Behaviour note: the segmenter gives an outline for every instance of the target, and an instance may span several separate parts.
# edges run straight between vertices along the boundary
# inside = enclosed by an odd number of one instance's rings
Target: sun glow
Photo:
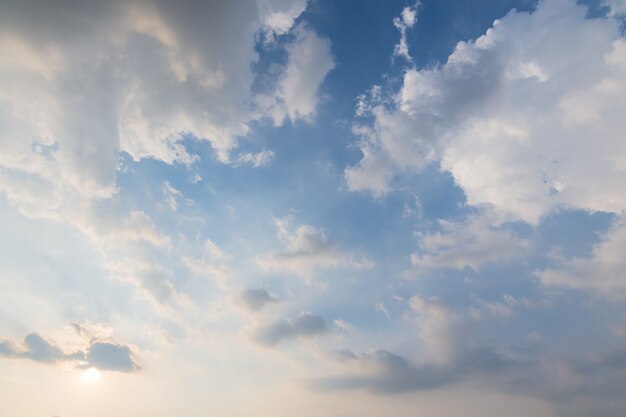
[[[97,382],[100,378],[101,374],[99,370],[93,367],[87,369],[82,373],[81,377],[81,381],[84,383],[93,383]]]

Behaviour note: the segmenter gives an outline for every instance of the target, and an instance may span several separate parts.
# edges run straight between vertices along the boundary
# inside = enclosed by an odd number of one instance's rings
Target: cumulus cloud
[[[94,367],[100,370],[106,370],[124,372],[133,372],[139,370],[140,366],[135,362],[134,355],[130,346],[92,339],[84,348],[68,352],[63,348],[52,343],[37,333],[30,333],[24,338],[24,342],[20,345],[7,341],[0,342],[0,355],[9,358],[23,358],[43,363],[70,362],[81,368],[89,368]],[[85,330],[78,325],[81,331]]]
[[[262,309],[269,303],[275,303],[280,301],[277,297],[268,292],[268,290],[264,288],[260,288],[256,289],[248,289],[241,291],[238,297],[240,304],[250,311],[254,312],[258,311]]]
[[[267,165],[275,158],[272,150],[244,154],[231,162],[231,153],[240,137],[247,134],[251,122],[269,115],[254,109],[254,64],[259,58],[255,48],[262,32],[272,36],[289,34],[308,3],[304,0],[252,0],[241,2],[206,2],[190,0],[175,4],[161,0],[114,2],[103,4],[60,1],[51,6],[47,1],[38,0],[7,4],[0,16],[0,76],[4,81],[0,87],[0,192],[26,216],[51,219],[69,224],[90,238],[103,256],[105,267],[113,277],[132,283],[162,303],[177,296],[170,269],[163,264],[165,259],[172,260],[170,241],[143,211],[124,212],[117,207],[118,175],[122,153],[137,161],[148,157],[168,164],[192,165],[199,159],[184,145],[187,140],[208,141],[221,162],[258,167]],[[273,100],[277,100],[291,120],[312,117],[316,106],[319,85],[334,64],[330,55],[330,43],[303,26],[293,32],[293,42],[288,42],[288,61],[279,84],[266,93]],[[176,212],[184,195],[166,181],[162,189],[167,204]],[[195,271],[208,267],[187,256],[179,261]],[[212,272],[223,277],[225,270],[218,264]]]
[[[250,110],[253,97],[252,86],[255,76],[251,65],[259,58],[255,49],[258,32],[269,31],[274,34],[286,34],[306,7],[306,0],[267,0],[236,2],[205,2],[190,0],[174,5],[166,0],[90,3],[32,1],[6,4],[0,17],[0,74],[5,81],[0,89],[0,142],[4,151],[0,157],[0,188],[13,200],[31,202],[47,198],[47,206],[56,207],[62,197],[77,198],[109,197],[117,191],[116,177],[120,152],[125,152],[134,159],[151,158],[168,163],[193,164],[199,157],[189,153],[183,142],[188,136],[208,141],[221,161],[228,163],[230,151],[237,146],[237,139],[249,131],[248,123],[259,116]],[[314,110],[317,87],[332,65],[324,54],[329,51],[329,42],[299,29],[296,43],[289,51],[290,59],[279,95],[291,119],[310,116]],[[48,193],[23,192],[18,183],[25,180],[33,191],[43,183]],[[314,60],[306,60],[310,52]]]
[[[614,387],[621,386],[626,379],[626,356],[622,350],[595,352],[569,359],[557,359],[535,349],[521,348],[498,349],[489,346],[473,344],[467,327],[469,321],[449,304],[437,298],[415,295],[409,301],[409,306],[414,314],[418,325],[420,339],[427,349],[416,354],[414,359],[409,359],[384,349],[358,353],[350,349],[334,349],[327,355],[340,365],[333,375],[308,380],[312,388],[326,391],[363,390],[384,395],[436,389],[459,383],[477,383],[492,390],[528,395],[546,400],[553,405],[557,416],[584,416],[595,410],[592,414],[610,417],[620,415],[615,411],[624,406],[623,393]],[[530,301],[505,295],[503,303],[512,308],[532,308]],[[491,305],[485,305],[485,309],[500,315]]]
[[[311,338],[329,331],[328,325],[323,317],[308,312],[304,312],[294,319],[281,319],[262,326],[257,329],[253,335],[253,339],[258,343],[265,346],[274,346],[284,341],[300,338]]]
[[[262,116],[268,116],[272,118],[275,125],[282,125],[287,117],[293,123],[299,119],[311,121],[315,114],[319,99],[319,90],[327,74],[336,66],[331,53],[331,45],[328,39],[320,37],[311,29],[305,26],[299,26],[294,29],[296,38],[286,46],[287,54],[287,63],[275,86],[275,90],[268,94],[258,94],[256,100]]]
[[[10,149],[1,162],[4,167],[40,175],[52,173],[47,177],[58,183],[69,185],[86,195],[110,195],[114,190],[118,151],[126,151],[135,158],[152,157],[168,162],[191,162],[191,158],[179,143],[181,132],[194,132],[210,141],[223,152],[232,146],[232,134],[243,133],[242,126],[217,123],[216,113],[208,112],[205,120],[193,111],[193,105],[211,105],[207,97],[216,97],[221,84],[237,84],[252,77],[233,67],[233,77],[212,83],[210,79],[219,79],[219,68],[193,44],[202,38],[219,47],[204,30],[228,33],[228,26],[221,23],[238,13],[242,16],[253,14],[253,8],[210,10],[205,15],[215,20],[214,24],[198,26],[191,24],[193,12],[188,6],[179,9],[182,16],[165,4],[132,2],[102,5],[62,2],[52,7],[46,2],[26,2],[7,6],[2,15],[3,36],[12,41],[3,43],[3,55],[12,58],[0,70],[10,81],[11,88],[3,88],[2,137]],[[232,30],[229,38],[240,45],[246,59],[252,55],[252,42]],[[50,68],[30,63],[27,56],[52,56]],[[34,155],[30,148],[34,141],[53,150],[45,156]],[[195,98],[189,89],[192,85],[208,96]],[[237,112],[236,102],[222,104]],[[202,4],[187,3],[192,9]],[[176,114],[187,107],[188,114]],[[18,166],[21,159],[27,162],[23,167]],[[163,100],[158,94],[165,94],[169,100]],[[24,97],[37,98],[29,103]],[[230,64],[241,64],[233,59]]]
[[[360,354],[350,349],[334,349],[326,355],[339,366],[328,376],[308,380],[310,387],[325,391],[362,390],[384,395],[437,389],[459,383],[479,384],[492,390],[528,395],[546,400],[553,405],[557,416],[584,416],[595,410],[593,414],[611,417],[619,415],[616,411],[624,404],[622,392],[614,387],[621,386],[626,379],[626,356],[622,350],[593,352],[567,359],[558,359],[534,349],[516,347],[504,349],[474,344],[468,328],[468,319],[446,302],[434,297],[429,298],[416,295],[409,300],[409,306],[415,315],[421,341],[427,350],[417,352],[412,360],[381,348]],[[503,303],[513,309],[535,307],[527,300],[505,295]],[[501,318],[499,309],[485,303],[486,310]],[[534,333],[532,337],[536,340],[538,335]]]
[[[270,37],[293,33],[293,42],[288,42],[288,58],[281,81],[266,94],[279,103],[291,120],[313,117],[318,98],[318,88],[333,64],[329,42],[303,26],[294,31],[294,24],[306,7],[306,0],[251,0],[242,2],[186,1],[176,3],[158,0],[101,3],[61,1],[53,5],[41,0],[4,4],[0,19],[0,120],[0,192],[26,216],[65,222],[87,236],[100,253],[109,276],[132,284],[160,304],[182,299],[176,288],[170,263],[186,266],[194,273],[207,273],[222,277],[228,272],[222,264],[211,265],[186,255],[177,260],[169,239],[143,210],[120,210],[118,175],[123,153],[136,161],[149,158],[168,164],[193,165],[200,158],[187,148],[186,141],[197,140],[209,142],[220,162],[265,167],[275,158],[272,150],[244,154],[233,160],[231,153],[252,122],[269,115],[254,108],[256,93],[252,88],[258,74],[254,69],[259,56],[255,49],[262,33]],[[161,187],[167,204],[176,212],[185,196],[167,181]]]
[[[623,145],[626,77],[626,43],[620,35],[618,20],[610,18],[586,19],[586,8],[571,0],[540,2],[533,13],[511,11],[478,39],[459,43],[444,65],[420,69],[411,68],[404,73],[402,87],[389,103],[372,107],[373,124],[355,126],[355,132],[363,138],[359,145],[364,156],[358,165],[346,169],[346,179],[350,190],[367,190],[381,196],[393,188],[392,179],[397,173],[420,170],[429,163],[439,163],[443,169],[450,172],[472,205],[491,204],[499,210],[534,224],[555,207],[564,206],[595,211],[621,212],[626,206],[622,185],[626,180],[626,154]]]
[[[497,225],[492,216],[482,214],[472,215],[463,221],[456,222],[443,220],[439,220],[442,231],[422,236],[419,246],[419,251],[410,256],[414,266],[429,268],[446,268],[459,269],[470,268],[477,271],[483,265],[491,263],[504,263],[514,261],[523,257],[529,246],[529,242],[518,237],[501,225]]]
[[[372,261],[364,257],[359,257],[341,250],[336,243],[329,238],[324,231],[309,225],[301,225],[295,228],[292,225],[293,218],[288,217],[275,220],[278,237],[286,247],[284,251],[267,254],[258,259],[259,265],[265,269],[289,272],[310,279],[314,270],[321,268],[369,268],[373,266]]]

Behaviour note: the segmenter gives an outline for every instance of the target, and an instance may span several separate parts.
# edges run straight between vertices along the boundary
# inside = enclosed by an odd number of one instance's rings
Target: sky
[[[0,406],[2,415],[78,417],[131,416],[396,417],[620,417],[626,414],[626,4],[625,0],[393,0],[91,1],[0,0]]]

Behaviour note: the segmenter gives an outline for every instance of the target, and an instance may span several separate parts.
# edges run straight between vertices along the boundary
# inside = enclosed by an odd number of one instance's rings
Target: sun
[[[100,378],[101,374],[99,370],[93,367],[92,367],[83,371],[82,375],[81,376],[81,381],[84,383],[93,383],[97,382]]]

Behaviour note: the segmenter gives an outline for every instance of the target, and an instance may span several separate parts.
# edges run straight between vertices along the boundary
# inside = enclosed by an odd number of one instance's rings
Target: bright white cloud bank
[[[611,19],[585,19],[586,9],[573,1],[557,0],[542,2],[533,13],[512,11],[493,25],[484,35],[474,41],[460,42],[444,65],[419,70],[412,68],[405,72],[402,86],[391,102],[375,105],[371,111],[375,121],[372,125],[356,126],[355,131],[363,137],[360,147],[364,155],[359,164],[346,170],[346,179],[351,190],[367,190],[379,195],[392,190],[392,178],[396,173],[417,170],[432,162],[440,162],[442,169],[450,172],[472,205],[488,204],[507,214],[534,224],[554,207],[567,207],[598,211],[619,212],[626,208],[626,194],[623,189],[626,179],[626,120],[623,116],[626,111],[626,42],[620,37],[618,21]]]
[[[199,156],[189,154],[182,141],[187,134],[210,143],[219,159],[226,162],[239,137],[246,135],[250,120],[271,115],[253,110],[253,64],[259,58],[254,48],[260,34],[265,33],[270,37],[286,34],[306,7],[306,1],[265,0],[240,2],[171,2],[147,1],[84,3],[14,2],[4,6],[0,22],[0,75],[3,80],[0,92],[0,142],[3,150],[0,160],[0,186],[14,203],[56,209],[64,197],[76,192],[81,197],[108,197],[115,193],[119,153],[125,152],[135,159],[152,158],[168,163],[193,164]],[[317,104],[319,86],[333,66],[329,42],[308,29],[299,28],[294,43],[287,46],[290,57],[278,88],[272,94],[281,104],[281,112],[292,120],[312,117]],[[259,166],[269,163],[271,152],[243,158],[243,162]]]

